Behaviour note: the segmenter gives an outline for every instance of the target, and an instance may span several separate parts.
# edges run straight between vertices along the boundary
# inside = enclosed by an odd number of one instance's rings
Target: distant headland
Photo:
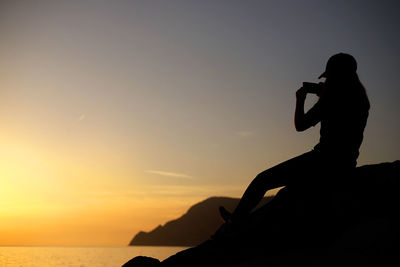
[[[186,213],[179,218],[158,226],[150,232],[141,232],[137,233],[130,243],[131,246],[194,246],[209,239],[211,235],[215,233],[216,229],[223,223],[219,216],[218,211],[219,206],[223,206],[231,210],[235,208],[239,202],[239,198],[221,197],[211,197],[190,207]],[[260,204],[261,207],[272,199],[272,197],[266,197]]]

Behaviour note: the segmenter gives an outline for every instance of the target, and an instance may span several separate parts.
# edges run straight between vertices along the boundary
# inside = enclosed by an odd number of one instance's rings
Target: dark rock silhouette
[[[137,266],[145,267],[149,267],[158,266],[160,262],[158,259],[156,259],[149,257],[141,256],[139,256],[132,259],[123,265],[122,267]]]
[[[129,244],[133,246],[194,246],[209,239],[216,229],[221,225],[222,221],[218,214],[218,210],[219,206],[223,206],[231,210],[235,208],[239,202],[239,198],[217,197],[211,197],[190,207],[188,211],[184,215],[177,219],[166,223],[164,226],[160,225],[148,233],[140,231]],[[266,196],[260,204],[260,206],[265,204],[272,198]]]
[[[219,239],[209,240],[199,245],[176,254],[156,265],[165,266],[319,266],[400,266],[400,260],[397,254],[400,248],[400,160],[392,163],[384,163],[359,167],[354,172],[343,174],[342,179],[346,179],[346,187],[332,185],[331,187],[317,189],[318,196],[322,195],[333,196],[324,198],[324,202],[310,208],[303,206],[308,200],[303,201],[287,187],[281,190],[273,200],[253,213],[252,219],[233,230],[230,235]],[[131,262],[123,266],[150,266],[137,262]],[[317,198],[315,202],[321,202],[321,198]],[[208,213],[217,213],[214,209]]]

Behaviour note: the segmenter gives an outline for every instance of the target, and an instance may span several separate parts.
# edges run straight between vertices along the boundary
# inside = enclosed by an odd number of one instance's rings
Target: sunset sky
[[[299,134],[293,127],[295,92],[304,81],[317,82],[329,56],[339,52],[351,53],[357,60],[359,76],[367,90],[372,106],[358,165],[400,160],[400,80],[400,22],[398,1],[294,1],[185,1],[105,1],[101,0],[71,1],[1,1],[0,5],[0,245],[126,245],[139,230],[148,231],[184,213],[192,204],[214,195],[239,197],[253,177],[264,169],[309,150],[318,142],[319,126]],[[311,97],[307,102],[307,108],[317,100]]]

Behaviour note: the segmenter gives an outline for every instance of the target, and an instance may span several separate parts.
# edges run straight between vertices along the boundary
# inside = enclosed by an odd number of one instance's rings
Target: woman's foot
[[[232,224],[231,222],[227,222],[223,224],[222,224],[218,229],[211,237],[211,239],[216,240],[222,240],[228,237],[232,232]]]
[[[222,206],[220,206],[219,209],[220,216],[224,223],[221,226],[211,237],[213,239],[220,239],[228,236],[232,231],[232,213],[231,213]]]
[[[222,206],[219,207],[219,212],[221,217],[225,224],[226,223],[227,223],[231,221],[232,219],[232,213],[227,210]]]

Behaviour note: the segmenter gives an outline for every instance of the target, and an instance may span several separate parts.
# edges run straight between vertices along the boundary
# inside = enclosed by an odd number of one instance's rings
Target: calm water
[[[184,249],[184,247],[0,247],[0,266],[3,267],[115,267],[119,267],[128,260],[139,255],[154,257],[162,260]]]

